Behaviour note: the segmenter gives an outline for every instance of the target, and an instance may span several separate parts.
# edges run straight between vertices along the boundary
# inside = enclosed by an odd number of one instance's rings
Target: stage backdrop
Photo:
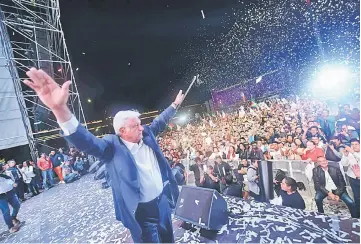
[[[8,60],[5,56],[5,51],[4,44],[9,40],[5,37],[6,33],[0,33],[0,150],[19,146],[28,144],[28,140],[19,105],[16,95],[14,85],[9,69],[7,61]],[[21,101],[24,102],[23,98],[21,96]]]

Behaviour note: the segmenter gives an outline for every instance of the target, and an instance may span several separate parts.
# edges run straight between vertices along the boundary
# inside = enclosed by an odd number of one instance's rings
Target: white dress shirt
[[[153,150],[151,148],[144,144],[142,140],[138,143],[139,144],[126,141],[121,138],[122,141],[126,146],[134,157],[135,163],[138,173],[138,178],[140,185],[140,202],[148,202],[154,199],[162,193],[163,189],[163,185],[162,178],[158,162]],[[76,118],[73,116],[69,121],[59,124],[65,136],[67,136],[75,132],[79,124]]]
[[[340,162],[342,166],[347,166],[347,175],[352,178],[355,179],[356,179],[356,175],[354,173],[352,169],[352,166],[356,164],[360,164],[360,152],[355,152],[353,153],[349,153],[348,156],[343,155],[341,160]]]
[[[332,192],[332,190],[336,190],[337,188],[337,187],[331,177],[329,173],[328,174],[328,170],[324,170],[325,176],[325,189],[329,191],[330,192]]]

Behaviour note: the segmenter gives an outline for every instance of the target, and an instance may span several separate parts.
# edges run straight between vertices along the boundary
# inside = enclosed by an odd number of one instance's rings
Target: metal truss
[[[24,123],[29,137],[29,141],[32,157],[34,158],[38,157],[36,149],[38,145],[50,146],[46,144],[43,136],[48,132],[57,131],[59,127],[54,116],[46,106],[42,104],[37,95],[30,89],[25,86],[22,81],[27,78],[26,73],[29,68],[34,67],[40,68],[47,72],[60,86],[67,80],[72,80],[68,105],[75,116],[86,127],[86,122],[68,52],[60,20],[59,0],[1,0],[0,3],[2,32],[8,36],[8,57],[7,64],[11,71],[13,80],[17,88],[16,95],[23,100],[21,108],[26,121],[30,123]]]

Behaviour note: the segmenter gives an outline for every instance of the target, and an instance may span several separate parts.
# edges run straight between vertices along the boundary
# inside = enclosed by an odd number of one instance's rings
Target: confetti
[[[349,66],[355,70],[359,70],[359,6],[357,1],[342,1],[338,2],[328,1],[312,1],[311,5],[307,6],[305,1],[264,1],[246,3],[241,2],[232,9],[227,9],[220,17],[221,27],[224,31],[220,34],[214,35],[213,25],[201,25],[198,30],[197,36],[194,37],[196,41],[189,41],[179,48],[178,52],[189,59],[195,61],[176,69],[175,73],[184,75],[189,80],[195,72],[201,75],[202,84],[196,84],[203,87],[196,92],[206,94],[205,90],[219,90],[239,83],[243,84],[251,79],[255,79],[272,70],[280,69],[278,76],[274,75],[271,79],[287,81],[290,88],[297,83],[306,83],[312,80],[312,74],[320,67],[327,57],[327,62],[340,62],[340,60],[349,60]],[[270,82],[265,84],[265,90],[271,91],[274,85]],[[318,34],[321,38],[321,44],[316,41]],[[322,45],[324,56],[320,50],[320,44]],[[202,18],[205,11],[201,10]],[[262,76],[267,81],[267,76]]]
[[[201,10],[202,18],[205,19],[205,16],[203,10]]]

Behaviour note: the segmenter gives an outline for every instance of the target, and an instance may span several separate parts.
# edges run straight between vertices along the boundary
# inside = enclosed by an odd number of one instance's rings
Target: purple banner
[[[240,103],[244,101],[242,100],[248,101],[252,99],[255,99],[272,95],[277,94],[283,90],[284,86],[285,72],[280,71],[276,71],[276,72],[268,74],[260,78],[256,79],[248,80],[245,84],[241,84],[219,91],[215,90],[211,91],[213,104],[215,110],[223,110]]]

